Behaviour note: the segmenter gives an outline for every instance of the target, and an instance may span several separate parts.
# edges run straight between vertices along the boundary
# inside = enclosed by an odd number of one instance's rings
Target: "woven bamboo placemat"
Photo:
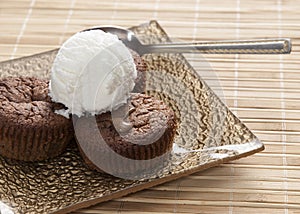
[[[82,0],[49,1],[45,0],[0,0],[0,61],[32,54],[59,47],[70,36],[76,32],[94,25],[113,24],[129,27],[156,19],[171,37],[189,41],[196,40],[214,40],[277,37],[291,37],[293,41],[293,53],[289,55],[204,55],[218,75],[222,86],[227,105],[255,133],[266,146],[265,152],[214,168],[122,198],[77,211],[76,214],[89,213],[108,213],[112,212],[129,213],[272,213],[300,213],[300,133],[299,129],[300,119],[299,66],[300,0],[264,0],[260,1],[242,0],[229,0],[222,2],[215,0],[190,0],[184,1],[157,0],[153,1],[125,0],[100,1]],[[197,70],[197,55],[188,58]],[[208,82],[212,77],[207,75]]]

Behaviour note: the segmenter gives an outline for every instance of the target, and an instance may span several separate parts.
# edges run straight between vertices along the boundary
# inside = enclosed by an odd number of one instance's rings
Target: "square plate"
[[[158,97],[171,105],[179,119],[179,124],[172,154],[169,162],[165,168],[156,175],[149,178],[137,180],[127,180],[91,171],[86,168],[75,144],[70,145],[64,154],[48,161],[28,163],[5,159],[0,156],[0,211],[7,213],[9,209],[13,213],[64,213],[116,198],[175,179],[202,170],[261,151],[265,148],[258,139],[223,103],[219,98],[207,85],[181,54],[151,54],[143,56],[148,66],[147,79],[147,87],[148,93]],[[0,63],[0,77],[11,76],[36,76],[42,78],[49,78],[50,71],[57,49],[44,53]],[[155,20],[152,22],[131,28],[144,43],[160,43],[169,41],[168,36]],[[176,85],[171,97],[167,93],[174,89],[169,85]],[[195,110],[195,114],[189,113]]]

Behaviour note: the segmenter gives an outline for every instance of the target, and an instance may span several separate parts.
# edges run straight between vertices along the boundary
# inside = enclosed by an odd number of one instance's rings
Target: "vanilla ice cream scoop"
[[[130,92],[134,88],[137,75],[136,67],[133,58],[128,49],[115,35],[98,30],[91,30],[77,33],[67,40],[60,49],[54,61],[51,73],[51,78],[49,86],[50,91],[50,95],[53,101],[64,104],[67,108],[66,110],[60,110],[56,112],[67,117],[71,114],[75,114],[79,117],[86,114],[98,114],[113,110],[126,102]]]

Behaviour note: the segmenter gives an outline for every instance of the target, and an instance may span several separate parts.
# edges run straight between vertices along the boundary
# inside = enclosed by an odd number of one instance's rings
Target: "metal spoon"
[[[100,26],[88,29],[84,31],[93,30],[101,30],[113,34],[117,35],[122,42],[128,47],[136,51],[141,55],[149,53],[192,53],[215,54],[289,54],[291,51],[291,40],[288,38],[260,39],[256,40],[238,40],[228,41],[206,42],[180,43],[172,43],[154,44],[146,45],[141,43],[132,31],[121,27],[115,26]]]

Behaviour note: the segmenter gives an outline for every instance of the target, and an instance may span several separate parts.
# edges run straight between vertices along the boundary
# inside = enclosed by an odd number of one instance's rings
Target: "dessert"
[[[134,60],[134,62],[136,66],[137,73],[137,77],[135,81],[135,86],[133,90],[133,92],[138,93],[145,93],[146,87],[146,72],[147,66],[145,62],[141,56],[136,52],[130,49],[129,49],[132,56]]]
[[[55,110],[63,109],[65,107],[61,104],[53,103],[48,95],[48,81],[35,78],[25,77],[15,78],[11,77],[0,80],[0,155],[9,158],[26,161],[33,161],[44,160],[58,155],[62,153],[70,140],[73,138],[73,130],[72,121],[60,115],[54,113]]]
[[[176,129],[176,122],[174,112],[165,104],[161,101],[153,97],[144,94],[134,93],[129,100],[127,105],[121,107],[115,111],[97,115],[96,118],[90,116],[77,118],[75,120],[75,131],[77,141],[83,155],[85,161],[90,168],[100,171],[107,171],[115,173],[135,172],[147,168],[157,166],[157,162],[141,162],[130,164],[134,162],[130,160],[150,160],[168,153],[172,147]],[[118,159],[118,155],[125,158]],[[122,120],[126,124],[122,126]],[[99,139],[100,135],[103,139]]]
[[[67,117],[71,114],[74,125],[76,139],[82,155],[88,166],[96,170],[119,176],[128,173],[136,172],[163,164],[155,159],[164,160],[165,156],[172,148],[176,125],[174,113],[170,108],[161,101],[141,93],[145,92],[145,78],[146,64],[137,53],[129,49],[114,35],[98,30],[91,30],[77,33],[64,43],[58,53],[53,64],[49,89],[53,101],[64,104],[67,109],[63,109],[56,112]]]
[[[81,116],[87,113],[94,115],[110,111],[125,103],[130,93],[133,89],[135,85],[135,80],[137,76],[137,72],[134,60],[128,48],[119,40],[117,36],[98,30],[90,30],[77,33],[67,40],[60,49],[54,61],[51,73],[50,91],[50,95],[55,102],[63,103],[68,109],[57,112],[66,116],[70,114]]]

